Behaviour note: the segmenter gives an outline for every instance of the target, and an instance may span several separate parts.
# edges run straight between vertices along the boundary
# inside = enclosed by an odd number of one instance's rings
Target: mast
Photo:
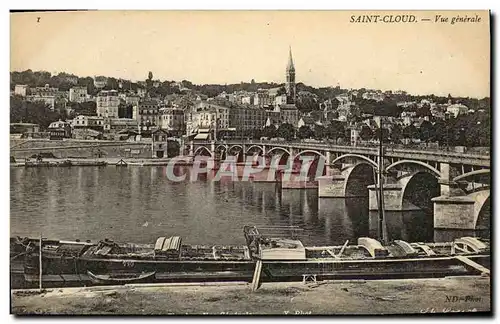
[[[214,110],[215,108],[215,121],[214,134],[214,138],[213,136],[215,143],[217,140],[217,134],[218,118],[218,110],[215,106]]]
[[[39,250],[39,289],[40,293],[41,293],[43,289],[42,286],[42,276],[43,272],[42,267],[42,244],[43,238],[42,233],[40,233]]]
[[[384,149],[383,148],[383,134],[382,119],[380,119],[379,132],[379,136],[378,169],[378,201],[379,223],[379,236],[381,239],[383,244],[387,244],[387,231],[384,212],[384,200],[383,187],[384,181],[383,174],[384,170],[383,159],[384,159],[383,154]]]

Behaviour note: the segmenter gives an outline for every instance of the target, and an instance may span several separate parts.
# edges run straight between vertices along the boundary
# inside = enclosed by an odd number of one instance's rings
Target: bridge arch
[[[399,165],[406,164],[414,164],[422,166],[428,171],[430,171],[436,176],[440,179],[441,175],[440,171],[435,168],[424,162],[413,160],[402,160],[395,162],[390,165],[384,170],[387,171]]]
[[[439,177],[434,174],[424,171],[417,171],[399,180],[402,185],[400,201],[400,207],[411,209],[415,206],[429,213],[433,210],[433,205],[432,198],[437,197],[440,195]]]
[[[477,170],[466,173],[461,175],[454,178],[453,181],[457,182],[461,180],[463,180],[467,178],[483,175],[490,174],[490,169],[480,169],[482,170]]]
[[[337,162],[342,160],[346,158],[353,157],[358,158],[365,161],[371,165],[372,165],[377,171],[378,167],[377,163],[365,156],[356,154],[345,154],[338,157],[331,162],[331,164],[335,164]]]
[[[251,149],[256,148],[260,149],[261,154],[263,151],[263,147],[259,145],[252,145],[247,149],[246,153],[248,154],[251,150]]]
[[[208,155],[208,156],[212,157],[212,154],[208,148],[204,146],[201,146],[199,147],[195,150],[193,154],[196,156],[198,155],[202,155],[201,152],[203,152],[203,151],[209,154]]]
[[[228,147],[226,146],[228,145],[220,144],[218,145],[217,145],[215,150],[218,151],[222,148],[222,149],[227,150]]]
[[[294,160],[295,160],[301,155],[303,155],[307,153],[312,153],[321,157],[326,161],[327,159],[325,155],[317,151],[313,150],[305,150],[300,152],[294,156]]]
[[[346,197],[368,197],[369,193],[368,186],[375,184],[375,169],[373,165],[367,162],[361,162],[348,169],[344,182],[344,192]]]
[[[291,155],[289,150],[286,149],[282,147],[276,146],[278,147],[274,147],[270,149],[267,153],[268,154],[272,153],[271,152],[279,150],[288,154],[289,157]]]
[[[235,148],[240,148],[240,150],[243,150],[243,147],[240,145],[233,145],[229,147],[227,151],[230,152]]]
[[[490,198],[491,194],[490,190],[484,190],[480,191],[467,195],[474,200],[474,228],[477,228],[479,224],[480,226],[489,225],[490,221],[491,214],[490,207]]]

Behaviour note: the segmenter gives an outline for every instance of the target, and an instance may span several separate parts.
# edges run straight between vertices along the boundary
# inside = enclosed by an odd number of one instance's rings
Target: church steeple
[[[291,46],[290,45],[289,52],[289,56],[288,63],[286,69],[286,82],[285,86],[287,97],[287,103],[291,103],[291,104],[295,103],[296,94],[295,75],[295,69],[292,56]]]
[[[289,48],[289,57],[287,67],[287,69],[285,70],[290,71],[295,71],[295,68],[294,67],[292,54],[291,45]]]

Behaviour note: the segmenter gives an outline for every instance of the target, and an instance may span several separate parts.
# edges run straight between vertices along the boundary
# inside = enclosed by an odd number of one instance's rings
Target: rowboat
[[[91,281],[96,284],[104,284],[111,285],[133,283],[137,283],[147,281],[155,276],[156,271],[146,273],[142,273],[138,274],[137,273],[117,274],[95,274],[90,271],[87,271],[87,274]]]

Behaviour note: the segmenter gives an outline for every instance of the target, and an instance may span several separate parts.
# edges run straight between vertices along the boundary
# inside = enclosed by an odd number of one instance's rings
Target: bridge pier
[[[432,199],[434,210],[434,228],[443,229],[451,229],[474,230],[476,225],[475,208],[476,201],[470,197],[466,196],[464,191],[460,188],[459,184],[453,181],[453,171],[448,163],[441,163],[440,166],[441,177],[439,180],[441,195]]]
[[[369,192],[365,188],[370,184],[374,183],[373,171],[372,167],[365,163],[359,163],[354,165],[350,164],[343,165],[341,171],[331,166],[329,167],[327,175],[318,177],[318,198],[344,198],[367,197]]]
[[[193,156],[194,154],[194,142],[192,141],[190,141],[189,148],[189,156]]]
[[[387,183],[383,185],[384,205],[384,211],[403,211],[420,210],[420,208],[416,206],[409,203],[404,203],[402,195],[403,195],[403,186],[399,183]],[[379,189],[378,185],[368,185],[369,195],[369,210],[378,210],[378,193]]]
[[[475,229],[474,208],[475,200],[467,196],[442,196],[444,195],[432,199],[434,206],[434,228],[451,229]]]
[[[344,175],[341,174],[329,175],[318,177],[318,198],[346,198],[345,187],[345,182],[346,180]]]
[[[292,173],[288,175],[281,173],[281,189],[318,189],[318,182],[310,179],[306,176],[302,175],[299,173]]]

